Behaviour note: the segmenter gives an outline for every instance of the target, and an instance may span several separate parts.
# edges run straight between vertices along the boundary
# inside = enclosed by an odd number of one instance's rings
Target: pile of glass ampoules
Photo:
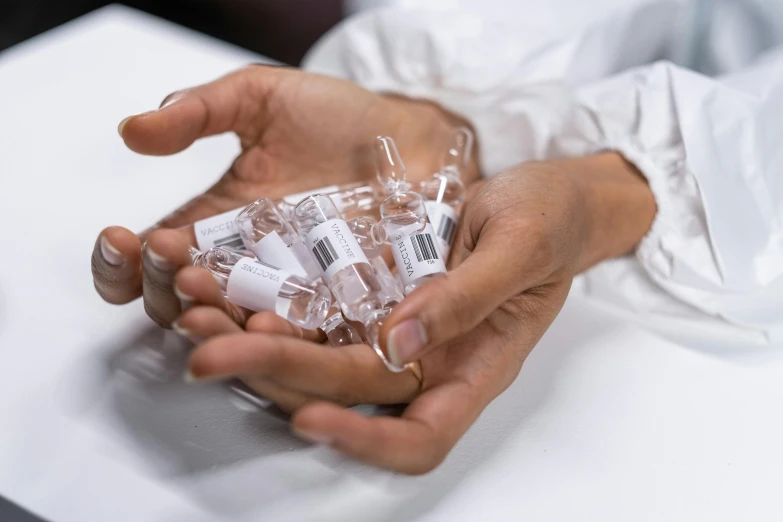
[[[460,174],[471,154],[472,134],[467,128],[458,128],[452,134],[440,171],[431,178],[413,185],[407,181],[405,168],[392,137],[377,137],[374,145],[378,186],[359,184],[323,187],[310,192],[291,195],[275,201],[263,197],[242,209],[237,209],[194,223],[194,230],[199,248],[191,250],[194,264],[212,272],[230,302],[253,311],[270,311],[305,329],[322,329],[333,347],[366,342],[375,349],[390,369],[400,371],[386,360],[378,346],[379,329],[393,307],[424,282],[446,272],[445,262],[448,256],[465,190]],[[382,253],[389,246],[398,272],[395,276],[383,260]],[[364,325],[365,340],[347,320]],[[371,216],[379,210],[380,219]]]

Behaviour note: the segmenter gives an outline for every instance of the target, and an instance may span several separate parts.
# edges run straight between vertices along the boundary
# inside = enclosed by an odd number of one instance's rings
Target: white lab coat
[[[583,2],[564,0],[533,1],[465,0],[447,2],[386,2],[394,5],[357,14],[330,32],[311,51],[304,64],[310,70],[351,79],[371,89],[431,99],[472,122],[479,137],[483,173],[490,175],[525,160],[578,156],[601,150],[618,150],[646,176],[659,206],[653,225],[632,256],[606,262],[584,274],[577,289],[643,323],[666,330],[674,326],[709,337],[783,343],[783,46],[783,1],[606,0]]]

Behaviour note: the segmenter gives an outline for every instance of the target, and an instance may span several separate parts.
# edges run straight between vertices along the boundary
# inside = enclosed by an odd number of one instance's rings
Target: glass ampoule
[[[296,226],[309,252],[320,269],[322,277],[333,293],[347,318],[362,322],[373,312],[382,308],[379,296],[380,286],[377,278],[367,258],[347,224],[328,196],[322,195],[314,195],[308,197],[297,205],[294,214]]]
[[[203,253],[192,248],[191,253],[194,265],[207,269],[214,277],[227,297],[232,303],[254,311],[273,311],[290,322],[305,329],[315,329],[324,322],[331,306],[332,299],[328,288],[320,282],[314,282],[249,257],[244,257],[237,253],[217,246]]]
[[[425,199],[425,207],[436,234],[437,242],[444,259],[448,259],[449,252],[454,239],[458,214],[465,197],[465,187],[460,177],[461,173],[469,162],[473,144],[473,133],[465,127],[459,127],[451,134],[448,146],[442,161],[441,170],[430,179],[420,182],[415,189]]]
[[[376,210],[387,194],[376,187],[359,182],[341,185],[333,185],[286,196],[278,200],[273,200],[283,217],[289,222],[293,220],[293,210],[298,202],[310,195],[318,193],[324,193],[330,196],[339,210],[347,215],[356,214]],[[204,253],[211,248],[219,246],[242,253],[251,249],[245,244],[237,226],[236,219],[246,207],[239,207],[198,221],[193,224],[193,232],[198,250]]]
[[[382,220],[374,231],[379,236],[378,240],[389,242],[399,277],[403,286],[404,294],[407,295],[430,279],[446,272],[444,259],[439,250],[432,225],[429,221],[422,197],[414,192],[403,192],[392,195],[382,203],[380,209]]]
[[[376,161],[376,183],[370,184],[359,182],[323,187],[319,189],[284,196],[278,203],[278,207],[286,218],[293,221],[293,211],[300,202],[310,195],[319,194],[329,196],[340,213],[345,217],[358,212],[367,212],[377,209],[382,201],[392,193],[400,191],[408,190],[409,186],[406,179],[406,172],[393,139],[386,136],[378,136],[375,141],[374,150]]]
[[[356,239],[329,197],[324,195],[314,195],[308,197],[297,206],[294,212],[296,227],[319,266],[324,279],[339,303],[344,315],[349,319],[361,322],[364,326],[372,347],[391,371],[400,371],[404,369],[391,364],[382,352],[378,343],[378,333],[383,321],[389,314],[389,310],[383,308],[380,284],[376,275]]]
[[[307,197],[314,194],[322,194],[330,197],[338,210],[343,216],[351,216],[375,210],[387,195],[384,191],[375,186],[360,182],[338,185],[333,185],[299,193],[284,196],[277,204],[278,208],[286,219],[293,222],[293,213],[296,206]]]
[[[403,288],[398,278],[394,276],[382,256],[383,252],[387,245],[376,237],[380,235],[389,236],[385,231],[379,234],[378,227],[383,225],[370,216],[364,216],[346,221],[348,225],[368,259],[378,278],[381,288],[381,299],[384,308],[390,309],[400,302],[404,297]]]
[[[236,218],[236,226],[245,244],[259,260],[314,281],[320,277],[320,272],[308,252],[301,238],[287,219],[283,216],[278,207],[273,201],[267,198],[262,198],[250,204],[242,210]]]
[[[333,347],[345,346],[355,344],[362,344],[363,341],[358,331],[345,321],[341,312],[338,311],[327,318],[320,327],[324,332],[330,345]]]
[[[405,167],[392,139],[387,137],[377,137],[375,144],[375,153],[376,165],[379,181],[385,178],[387,186],[392,194],[380,204],[381,221],[373,227],[373,236],[383,235],[381,239],[374,237],[377,241],[389,242],[392,252],[405,295],[411,292],[429,279],[446,272],[444,260],[437,247],[435,235],[427,217],[427,212],[422,197],[418,194],[408,190]]]

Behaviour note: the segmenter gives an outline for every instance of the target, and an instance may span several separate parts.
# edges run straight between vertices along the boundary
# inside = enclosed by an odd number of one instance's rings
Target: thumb
[[[175,92],[165,98],[159,109],[125,118],[119,125],[118,131],[128,147],[135,152],[150,155],[167,155],[179,152],[187,148],[197,139],[230,131],[236,132],[243,140],[253,138],[264,123],[266,104],[264,100],[273,90],[282,75],[287,73],[285,68],[254,65],[229,74],[209,83],[196,87]]]
[[[383,350],[392,363],[399,366],[417,360],[429,350],[473,329],[509,298],[525,290],[525,281],[519,276],[523,272],[524,258],[515,248],[509,248],[508,239],[500,233],[491,234],[485,229],[475,248],[457,268],[422,285],[396,306],[382,327],[380,334]]]

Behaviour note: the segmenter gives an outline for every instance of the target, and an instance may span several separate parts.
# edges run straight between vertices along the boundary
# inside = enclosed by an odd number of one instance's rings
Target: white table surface
[[[176,357],[185,348],[175,336],[158,329],[145,317],[140,302],[117,308],[103,303],[93,291],[88,260],[98,231],[111,223],[141,229],[178,204],[209,185],[230,162],[238,147],[230,136],[206,140],[171,158],[145,158],[125,150],[114,129],[125,115],[154,108],[169,91],[206,81],[260,57],[124,8],[109,7],[0,54],[0,214],[5,247],[0,264],[0,494],[53,521],[403,520],[660,521],[783,520],[779,489],[783,482],[783,355],[778,349],[751,347],[681,346],[655,336],[574,297],[528,360],[517,382],[493,403],[441,467],[429,476],[409,478],[357,464],[323,448],[307,446],[289,434],[287,423],[264,412],[240,407],[219,385],[193,386],[145,378],[138,368],[138,354],[151,349]]]

